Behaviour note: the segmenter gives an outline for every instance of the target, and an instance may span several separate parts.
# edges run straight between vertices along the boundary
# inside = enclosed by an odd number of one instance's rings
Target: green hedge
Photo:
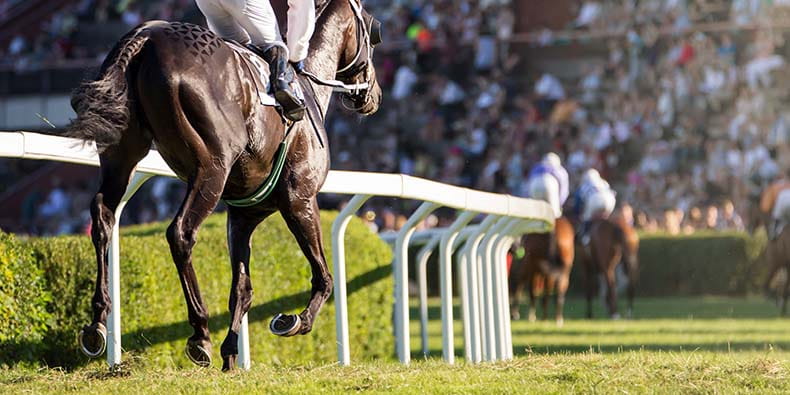
[[[640,233],[639,263],[640,267],[639,284],[637,288],[637,296],[682,296],[705,295],[744,295],[748,293],[759,292],[759,286],[766,276],[766,266],[759,258],[766,242],[765,234],[761,232],[754,235],[740,232],[698,232],[692,235],[679,235],[675,236],[662,233]],[[572,275],[572,292],[577,296],[584,295],[584,274],[581,266],[577,260]]]
[[[144,364],[191,366],[183,353],[186,339],[193,332],[187,322],[186,306],[176,271],[171,259],[164,233],[167,223],[123,228],[121,240],[121,281],[123,345],[128,357],[145,352]],[[253,250],[250,270],[254,289],[253,306],[249,315],[252,358],[255,363],[276,364],[302,364],[312,362],[332,362],[336,357],[334,307],[331,300],[321,312],[311,334],[284,339],[273,335],[268,330],[269,319],[278,312],[298,312],[305,307],[309,295],[311,268],[278,214],[264,222],[253,237]],[[89,238],[84,236],[31,239],[28,243],[35,263],[43,273],[52,302],[46,304],[51,315],[43,343],[44,351],[38,356],[51,366],[73,366],[86,361],[77,351],[75,337],[77,330],[90,321],[90,303],[95,275],[95,258]],[[352,358],[363,359],[390,356],[393,349],[391,320],[393,291],[390,273],[391,250],[359,220],[353,220],[348,228],[346,240],[350,327]],[[201,291],[210,311],[210,326],[216,365],[219,360],[219,346],[224,338],[230,318],[227,307],[231,276],[227,251],[224,215],[216,215],[209,218],[201,229],[193,256]],[[323,212],[322,217],[326,251],[331,267],[330,228],[336,213]]]
[[[757,259],[765,244],[764,232],[753,236],[746,233],[730,232],[700,232],[689,236],[673,236],[662,234],[641,234],[639,257],[641,269],[639,291],[639,295],[701,295],[706,294],[729,295],[742,295],[748,292],[757,290],[757,286],[765,274],[764,265],[760,265]]]
[[[0,232],[0,361],[7,359],[32,359],[41,351],[40,347],[36,347],[42,340],[51,322],[51,317],[47,310],[47,306],[51,299],[51,295],[46,291],[41,271],[34,263],[31,249],[12,235]]]

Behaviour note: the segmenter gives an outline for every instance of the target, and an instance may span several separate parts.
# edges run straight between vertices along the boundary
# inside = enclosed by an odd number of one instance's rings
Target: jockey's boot
[[[291,84],[294,80],[294,73],[293,69],[289,67],[286,50],[283,47],[275,45],[270,47],[261,53],[262,57],[270,66],[271,92],[278,103],[282,107],[284,116],[289,120],[296,121],[303,119],[305,110],[305,104],[293,91]]]

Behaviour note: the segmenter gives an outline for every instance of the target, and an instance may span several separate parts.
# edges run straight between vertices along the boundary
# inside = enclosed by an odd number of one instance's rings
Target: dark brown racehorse
[[[763,254],[768,266],[768,275],[765,280],[764,289],[769,292],[772,284],[775,280],[776,275],[784,268],[790,274],[790,227],[785,226],[776,238],[768,240]],[[778,290],[777,295],[780,311],[782,316],[786,315],[787,311],[787,302],[790,295],[790,282],[786,278]]]
[[[787,312],[787,301],[790,294],[790,282],[785,278],[783,282],[780,274],[784,268],[786,273],[790,273],[790,228],[785,220],[778,235],[772,236],[777,230],[772,229],[777,225],[777,221],[772,218],[773,207],[767,212],[763,212],[758,202],[752,205],[752,210],[758,219],[755,223],[755,227],[763,225],[769,236],[765,248],[758,259],[767,263],[768,269],[763,288],[767,295],[772,295],[772,287],[776,287],[776,293],[777,303],[780,308],[780,313],[783,317]],[[768,189],[762,193],[768,193]]]
[[[569,219],[560,216],[555,223],[555,229],[552,234],[534,233],[525,235],[522,239],[522,245],[525,250],[524,258],[513,263],[510,274],[511,310],[511,316],[514,320],[519,318],[519,305],[525,286],[529,294],[529,320],[533,322],[536,318],[535,309],[535,298],[539,291],[543,291],[543,319],[547,319],[548,313],[548,301],[550,293],[555,292],[555,317],[557,324],[561,326],[564,322],[563,313],[564,303],[574,258],[574,231]]]
[[[228,241],[232,273],[229,306],[231,317],[228,333],[221,347],[224,369],[233,369],[238,352],[237,340],[241,319],[251,306],[252,289],[249,274],[251,236],[256,226],[278,209],[312,267],[312,292],[306,308],[298,315],[277,315],[269,327],[278,335],[291,336],[310,332],[318,312],[331,293],[332,280],[325,258],[316,196],[329,170],[329,155],[323,121],[333,90],[299,78],[313,122],[307,119],[295,124],[289,132],[276,108],[260,106],[254,73],[226,43],[204,28],[194,25],[157,21],[145,23],[127,34],[108,55],[95,80],[85,82],[75,93],[71,102],[78,115],[69,130],[69,135],[96,142],[100,150],[101,184],[91,206],[93,239],[98,265],[92,323],[83,328],[79,338],[84,352],[95,358],[105,349],[106,333],[105,323],[110,307],[107,278],[107,253],[116,209],[138,162],[155,146],[166,162],[188,186],[186,196],[166,234],[185,297],[189,322],[195,332],[187,341],[187,357],[201,366],[211,365],[212,345],[209,337],[207,308],[201,296],[192,262],[192,250],[201,224],[221,200],[242,199],[251,196],[271,173],[277,149],[286,138],[289,143],[282,172],[269,198],[249,207],[228,207]],[[362,10],[358,0],[328,0],[317,4],[317,21],[305,69],[326,80],[337,78],[346,83],[368,83],[370,87],[346,95],[359,113],[370,114],[377,110],[382,96],[371,61],[371,17]],[[347,65],[353,73],[336,73]]]
[[[598,218],[592,221],[589,232],[590,236],[589,245],[577,247],[585,270],[587,307],[587,317],[592,319],[592,300],[597,292],[599,274],[603,277],[606,288],[605,301],[610,318],[619,318],[617,302],[617,267],[621,262],[628,281],[626,290],[628,301],[628,316],[632,317],[634,296],[638,277],[638,251],[639,239],[637,233],[632,227],[619,217],[613,217],[609,219]]]

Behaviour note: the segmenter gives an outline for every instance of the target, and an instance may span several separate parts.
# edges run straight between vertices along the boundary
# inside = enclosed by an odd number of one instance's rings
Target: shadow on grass
[[[695,297],[637,298],[634,309],[634,320],[675,319],[780,319],[779,311],[772,300],[755,298],[715,297],[699,296]],[[582,298],[569,298],[566,304],[565,311],[565,319],[586,320],[586,301]],[[441,316],[439,299],[433,298],[429,300],[428,312],[430,319],[437,319]],[[597,299],[593,309],[594,315],[593,321],[610,321]],[[415,319],[419,319],[419,309],[416,305],[418,299],[412,298],[412,304],[409,315]],[[522,303],[519,310],[522,318],[527,317],[528,308],[526,303]],[[454,306],[454,314],[460,318],[460,302],[456,298]],[[554,308],[552,301],[549,308],[549,316],[553,318]],[[539,318],[543,315],[543,308],[539,305],[537,311]],[[620,303],[620,313],[624,314],[625,303]]]
[[[48,344],[71,344],[79,328],[70,328],[66,330],[48,333],[45,339],[56,340],[51,342],[42,341],[36,342],[7,342],[0,344],[0,365],[15,365],[21,362],[42,362],[51,367],[57,366],[71,369],[86,365],[90,360],[77,351],[76,343],[72,349],[54,349]],[[155,345],[188,338],[192,333],[192,329],[187,320],[174,323],[149,327],[124,334],[122,340],[125,350],[141,351]],[[268,320],[277,313],[303,308],[307,305],[310,293],[306,291],[275,299],[252,307],[247,315],[250,323]],[[371,270],[356,277],[347,283],[347,292],[348,296],[391,275],[391,265],[385,265]],[[230,312],[212,315],[209,320],[209,328],[213,332],[228,328],[230,320]],[[328,303],[333,303],[333,296]]]
[[[585,345],[581,344],[552,346],[540,345],[532,346],[520,344],[514,345],[513,351],[516,356],[530,355],[569,354],[597,353],[608,354],[635,351],[691,352],[696,351],[718,352],[723,353],[749,351],[763,351],[767,352],[778,349],[783,350],[790,350],[790,341],[777,342],[741,341],[743,342],[703,343],[676,343],[672,344],[650,343],[635,345]],[[439,348],[430,348],[428,356],[441,358],[443,351]],[[456,347],[454,351],[457,358],[464,359],[464,347]],[[411,357],[419,359],[423,357],[422,352],[413,352]]]

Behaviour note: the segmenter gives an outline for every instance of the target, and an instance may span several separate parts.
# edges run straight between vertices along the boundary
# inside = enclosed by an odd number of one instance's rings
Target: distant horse
[[[522,239],[522,245],[525,250],[524,258],[513,263],[510,274],[511,316],[514,320],[519,318],[519,305],[525,286],[529,294],[529,320],[533,322],[536,318],[535,297],[541,289],[543,293],[543,319],[547,319],[548,313],[548,301],[550,293],[555,292],[555,319],[558,325],[562,325],[564,321],[563,314],[565,297],[569,284],[569,280],[574,258],[574,231],[570,221],[564,217],[559,217],[555,223],[555,229],[552,234],[534,233],[525,235]]]
[[[762,193],[759,205],[752,205],[753,209],[758,215],[759,220],[758,224],[764,225],[768,238],[765,248],[761,255],[763,259],[768,265],[768,271],[764,286],[765,293],[770,295],[772,285],[778,285],[776,297],[780,308],[781,315],[787,315],[787,300],[790,293],[790,281],[787,280],[786,275],[790,270],[790,220],[790,214],[786,200],[787,189],[790,188],[786,182],[778,182],[765,189]],[[782,282],[780,274],[783,270],[786,278]],[[774,214],[779,214],[780,219],[774,219]],[[778,209],[780,213],[773,213]]]
[[[786,273],[790,273],[790,227],[785,226],[776,238],[768,240],[764,252],[764,256],[769,268],[767,277],[764,286],[765,291],[769,292],[776,275],[784,268]],[[777,296],[780,307],[781,316],[787,315],[787,302],[790,295],[790,282],[786,279],[780,286]]]
[[[308,81],[303,75],[297,79],[304,92],[309,118],[289,126],[274,107],[264,106],[259,99],[260,80],[249,60],[234,50],[232,46],[205,28],[189,24],[154,21],[139,25],[118,42],[105,60],[95,80],[84,82],[71,98],[77,117],[66,134],[97,143],[100,152],[101,178],[99,190],[91,204],[92,236],[98,267],[91,325],[85,326],[78,337],[84,354],[95,358],[106,349],[106,320],[110,307],[107,278],[107,254],[116,210],[137,164],[154,146],[180,179],[188,184],[185,198],[166,234],[186,301],[189,322],[195,333],[187,340],[186,355],[201,367],[211,365],[212,346],[209,336],[207,308],[201,296],[192,262],[192,253],[200,226],[221,199],[228,202],[228,238],[232,275],[229,303],[231,318],[228,333],[221,347],[223,370],[233,369],[238,352],[237,341],[242,317],[251,307],[252,287],[249,275],[251,236],[256,226],[278,209],[312,267],[312,291],[306,308],[298,315],[277,315],[269,325],[273,333],[284,336],[310,333],[319,310],[331,294],[332,282],[324,252],[316,196],[329,170],[329,155],[323,119],[331,98],[332,87]],[[362,9],[359,0],[328,0],[317,2],[317,22],[305,67],[319,80],[366,86],[344,95],[358,113],[369,114],[377,110],[382,97],[371,60],[379,23]],[[259,194],[277,166],[282,170],[269,193]]]
[[[599,275],[603,276],[606,289],[605,301],[610,318],[619,318],[616,293],[617,269],[618,264],[622,263],[624,272],[628,279],[627,289],[628,307],[628,316],[632,317],[635,289],[638,278],[638,251],[639,239],[635,230],[621,218],[604,219],[600,218],[594,220],[590,225],[590,240],[588,245],[578,247],[580,257],[585,270],[587,307],[587,317],[592,319],[592,300],[597,292]]]

